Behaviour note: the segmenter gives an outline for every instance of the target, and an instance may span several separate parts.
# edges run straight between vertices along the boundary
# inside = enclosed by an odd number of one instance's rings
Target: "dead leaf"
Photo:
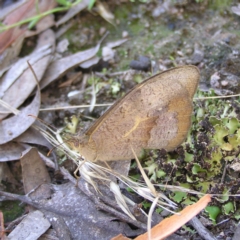
[[[7,144],[0,145],[0,162],[4,162],[8,161],[19,160],[23,151],[25,150],[25,147],[22,145],[18,143],[12,142],[8,142],[10,143],[5,143]]]
[[[54,61],[48,68],[43,79],[40,84],[41,88],[42,89],[55,80],[60,77],[64,75],[67,71],[76,66],[90,59],[96,55],[100,47],[100,45],[105,36],[99,41],[99,42],[96,46],[90,49],[62,58],[59,60]]]
[[[43,213],[38,210],[31,212],[22,220],[20,224],[18,224],[14,230],[8,235],[8,238],[12,240],[15,239],[26,239],[37,240],[42,234],[46,232],[49,227],[51,226],[49,222],[45,217]]]
[[[105,213],[97,210],[95,204],[82,192],[71,183],[59,185],[53,185],[54,189],[54,193],[49,200],[47,206],[51,207],[59,211],[67,213],[66,215],[60,214],[64,219],[71,233],[73,239],[78,239],[81,235],[81,239],[102,240],[109,239],[123,232],[128,235],[133,236],[139,234],[139,230],[133,230],[125,223],[117,221],[115,217]]]
[[[94,57],[86,61],[79,65],[81,68],[86,69],[87,69],[95,65],[100,61],[100,57],[96,56],[94,56]]]
[[[110,48],[114,48],[119,46],[128,41],[128,39],[124,38],[126,39],[121,39],[111,42],[106,43],[106,45],[105,46]]]
[[[46,184],[51,182],[51,180],[46,167],[44,163],[38,153],[37,149],[35,148],[28,148],[23,154],[22,159],[21,157],[22,174],[24,189],[25,193],[27,194],[31,191],[37,188],[38,188],[38,191],[34,191],[30,194],[30,198],[35,200],[38,199],[46,198],[50,194]]]
[[[185,224],[195,216],[206,207],[211,200],[211,196],[207,194],[201,198],[198,202],[186,207],[180,212],[170,217],[165,219],[151,229],[151,239],[154,240],[160,240],[165,238],[173,233],[178,229]],[[134,239],[137,240],[147,240],[148,238],[148,232],[145,232],[147,233],[141,235]]]
[[[120,39],[120,40],[112,42],[108,42],[104,47],[103,45],[102,52],[102,57],[104,61],[108,61],[114,63],[115,59],[114,61],[115,52],[116,52],[113,48],[117,47],[126,42],[127,41],[129,40],[127,39]]]
[[[26,37],[30,37],[38,34],[50,28],[55,25],[54,16],[55,15],[52,14],[48,15],[41,19],[39,21],[36,25],[35,28],[37,30],[30,30],[26,31],[25,35],[25,39]]]
[[[232,6],[231,9],[233,13],[239,16],[240,16],[240,4],[236,5],[238,6]]]
[[[18,55],[21,49],[23,41],[27,33],[28,37],[30,34],[26,27],[19,26],[10,29],[0,33],[0,69],[1,67],[0,77],[8,67],[8,66],[12,64],[14,60]],[[56,6],[56,1],[52,0],[48,1],[38,1],[37,7],[34,0],[29,0],[18,8],[13,11],[9,14],[8,14],[3,23],[6,25],[10,25],[33,16],[35,16],[40,13],[44,12],[53,8]],[[46,16],[46,20],[40,20],[36,25],[36,32],[32,32],[30,35],[37,34],[50,26],[52,26],[52,22],[49,21],[50,17]]]
[[[14,60],[19,54],[21,50],[24,38],[24,36],[19,36],[11,46],[12,47],[8,47],[1,55],[0,53],[0,77],[9,69],[14,62]]]
[[[35,0],[32,0],[28,1],[10,14],[4,19],[3,24],[6,25],[10,25],[20,21],[21,20],[25,19],[29,12],[31,8],[33,8]],[[26,29],[22,29],[19,25],[18,27],[12,28],[8,30],[1,33],[0,34],[0,53],[1,53],[9,46],[21,35],[25,32]]]
[[[20,63],[16,63],[1,80],[1,84],[2,86],[1,91],[4,92],[4,97],[3,95],[2,100],[6,102],[14,108],[18,108],[26,99],[32,92],[36,86],[36,82],[33,75],[32,71],[28,68],[27,64],[27,60],[29,60],[39,81],[41,80],[43,75],[45,71],[48,66],[51,59],[51,54],[53,50],[53,46],[55,43],[54,33],[49,29],[41,34],[38,40],[38,44],[35,51],[29,56],[24,58],[24,60],[20,60]],[[0,119],[5,118],[10,113],[4,113],[0,115]],[[0,106],[0,111],[6,111],[6,109]],[[17,73],[16,76],[19,76],[16,80],[15,73]],[[47,45],[43,46],[43,45],[42,41]],[[10,81],[11,85],[8,85]],[[48,42],[45,40],[48,39]]]
[[[71,18],[87,7],[90,1],[88,0],[82,0],[80,3],[68,10],[68,12],[62,17],[60,19],[56,24],[57,27],[71,19]]]
[[[0,140],[0,144],[4,144],[10,141],[19,136],[24,132],[33,124],[35,120],[33,117],[29,117],[28,115],[33,115],[37,116],[39,111],[40,105],[40,94],[41,93],[37,92],[33,100],[27,107],[23,108],[19,114],[15,116],[9,118],[0,122],[0,133],[1,131]]]
[[[25,141],[27,141],[26,142],[45,146],[51,149],[50,147],[51,145],[47,142],[47,145],[43,145],[46,143],[41,142],[43,137],[39,132],[36,137],[37,138],[34,138],[34,134],[31,133],[31,127],[19,137],[13,140],[16,141],[20,141],[18,142],[9,142],[0,146],[0,162],[4,162],[18,160],[20,159],[22,155],[25,150],[31,148],[31,145],[20,143]],[[53,169],[56,169],[55,163],[49,158],[45,156],[41,153],[39,152],[41,159],[45,162],[46,166],[47,166]],[[45,142],[47,140],[44,138]],[[30,134],[29,132],[30,129]],[[39,143],[38,141],[39,138]]]
[[[14,139],[15,142],[22,143],[32,144],[44,146],[51,150],[52,146],[41,133],[32,127],[30,127],[30,128],[18,137]]]
[[[1,80],[0,90],[1,98],[4,94],[9,88],[23,73],[28,67],[27,61],[29,61],[30,64],[33,65],[37,62],[42,58],[50,54],[51,52],[51,45],[46,45],[44,46],[36,49],[29,55],[21,59],[14,64],[12,66],[10,70],[10,71],[7,72]],[[16,99],[15,96],[14,99]]]
[[[104,61],[113,61],[115,53],[115,52],[116,51],[111,48],[104,46],[102,49],[102,56]]]
[[[0,14],[0,19],[1,21],[7,16],[17,9],[27,1],[25,0],[21,0],[19,1],[18,1],[7,6],[1,9]]]
[[[115,26],[114,20],[114,16],[110,11],[108,7],[105,3],[101,3],[100,1],[97,1],[96,4],[97,11],[101,17],[105,19],[108,22],[114,26]]]
[[[58,165],[57,167],[56,164],[49,158],[44,155],[40,152],[39,153],[39,154],[42,160],[45,162],[46,166],[47,166],[53,169],[57,170]]]

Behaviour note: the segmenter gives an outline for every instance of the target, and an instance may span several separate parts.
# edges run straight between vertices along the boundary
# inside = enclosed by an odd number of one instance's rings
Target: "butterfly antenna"
[[[54,150],[60,147],[64,144],[70,141],[72,141],[72,139],[70,138],[63,141],[63,142],[58,144],[52,147],[54,148],[50,149],[48,153],[47,154],[48,157],[53,151]]]

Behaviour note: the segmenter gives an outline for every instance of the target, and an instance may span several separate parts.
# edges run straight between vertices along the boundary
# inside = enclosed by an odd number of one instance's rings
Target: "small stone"
[[[223,80],[222,82],[221,80],[221,85],[225,87],[226,86],[230,83],[229,82],[225,80]]]
[[[68,50],[69,43],[68,39],[64,39],[62,40],[57,44],[57,48],[56,49],[58,53],[62,53]]]
[[[123,31],[122,34],[122,38],[127,38],[129,35],[127,31]]]
[[[106,28],[105,27],[101,27],[99,30],[99,33],[102,37],[106,31]]]

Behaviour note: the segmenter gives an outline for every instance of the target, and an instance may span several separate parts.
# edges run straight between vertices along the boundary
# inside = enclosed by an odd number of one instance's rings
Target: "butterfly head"
[[[88,136],[84,135],[78,136],[80,135],[73,136],[71,135],[67,141],[67,144],[69,148],[82,156],[87,160],[90,161],[95,161],[97,153],[96,152],[96,148],[94,144],[90,143],[89,138]]]

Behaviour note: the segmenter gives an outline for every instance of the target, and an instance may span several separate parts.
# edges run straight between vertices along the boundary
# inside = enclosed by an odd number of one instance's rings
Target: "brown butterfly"
[[[131,147],[133,148],[137,156],[141,155],[143,149],[158,149],[163,148],[168,151],[172,150],[183,142],[186,137],[191,124],[192,104],[192,100],[198,85],[200,75],[197,67],[189,65],[177,67],[163,72],[149,78],[136,86],[122,98],[111,107],[81,136],[73,136],[69,142],[70,147],[81,154],[87,161],[95,161],[99,160],[104,161],[133,159],[134,157]]]

